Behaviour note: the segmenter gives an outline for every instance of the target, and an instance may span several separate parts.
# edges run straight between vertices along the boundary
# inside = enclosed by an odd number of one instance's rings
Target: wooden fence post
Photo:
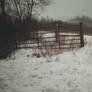
[[[18,49],[17,38],[16,36],[15,41],[15,49]]]
[[[58,24],[56,24],[55,36],[56,42],[58,42],[58,32],[57,34],[58,28]]]
[[[37,40],[38,50],[39,48],[39,32],[37,30],[36,34],[37,32]]]
[[[18,45],[17,40],[18,42],[17,37],[17,32],[15,32],[15,49],[18,49]]]
[[[58,23],[56,26],[55,36],[56,40],[56,44],[57,42],[59,44],[59,48],[60,48],[60,38],[59,31],[60,31],[59,27],[60,27]]]
[[[58,28],[58,38],[59,48],[60,50],[60,29],[61,25],[59,23]]]
[[[83,27],[83,23],[80,23],[80,47],[84,47],[84,35],[82,27]]]

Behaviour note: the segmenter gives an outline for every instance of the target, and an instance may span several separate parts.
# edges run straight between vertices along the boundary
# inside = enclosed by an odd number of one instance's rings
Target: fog
[[[42,13],[41,17],[50,18],[57,19],[68,20],[77,16],[82,16],[82,15],[91,17],[92,19],[92,0],[52,0],[52,2],[50,6],[48,6],[46,10]]]

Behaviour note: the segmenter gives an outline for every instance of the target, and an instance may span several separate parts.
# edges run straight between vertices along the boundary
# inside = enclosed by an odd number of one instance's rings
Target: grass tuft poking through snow
[[[10,58],[0,61],[0,92],[92,92],[92,53],[92,37],[88,36],[85,36],[86,43],[85,47],[78,49],[77,49],[70,51],[66,51],[60,54],[52,55],[54,56],[40,57],[39,55],[39,58],[35,57],[32,56],[32,52],[29,48],[28,50],[23,50],[23,49],[16,52],[15,55]]]

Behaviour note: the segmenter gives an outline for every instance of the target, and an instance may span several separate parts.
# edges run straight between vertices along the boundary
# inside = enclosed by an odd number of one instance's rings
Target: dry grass
[[[32,57],[40,58],[42,56],[38,53],[34,53],[33,52]]]

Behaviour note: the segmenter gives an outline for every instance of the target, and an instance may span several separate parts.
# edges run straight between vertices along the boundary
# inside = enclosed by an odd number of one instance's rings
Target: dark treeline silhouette
[[[35,18],[33,18],[34,14],[35,16],[38,10],[39,12],[41,8],[45,6],[49,5],[51,0],[35,0],[37,1],[33,0],[0,0],[0,59],[3,59],[11,55],[11,53],[15,51],[17,49],[17,45],[21,42],[24,42],[30,39],[31,41],[31,32],[33,32],[33,31],[38,29],[38,20]]]
[[[76,24],[65,22],[64,22],[61,20],[47,20],[43,19],[39,21],[41,22],[38,24],[40,24],[39,26],[39,30],[43,30],[46,31],[44,30],[49,31],[57,31],[58,30],[64,32],[78,31],[79,31],[80,25],[80,23]]]
[[[75,18],[70,20],[69,22],[75,24],[81,22],[83,23],[83,29],[84,33],[91,35],[92,35],[92,19],[90,17],[86,16],[79,16],[75,17]]]
[[[47,19],[41,19],[39,24],[41,24],[39,26],[40,30],[47,30],[45,31],[49,30],[47,31],[51,30],[54,31],[52,30],[57,30],[59,27],[59,30],[63,32],[63,31],[65,32],[69,32],[73,31],[71,32],[75,31],[79,31],[80,29],[80,23],[84,24],[82,26],[82,28],[84,33],[87,34],[92,35],[92,19],[88,18],[90,17],[86,17],[82,16],[84,17],[78,17],[67,22],[65,22],[61,20],[54,20],[50,19],[46,20]]]
[[[7,15],[6,14],[5,19],[1,13],[0,18],[0,58],[4,58],[7,57],[8,54],[12,52],[15,47],[15,37],[16,39],[15,29],[13,24],[9,16]]]

